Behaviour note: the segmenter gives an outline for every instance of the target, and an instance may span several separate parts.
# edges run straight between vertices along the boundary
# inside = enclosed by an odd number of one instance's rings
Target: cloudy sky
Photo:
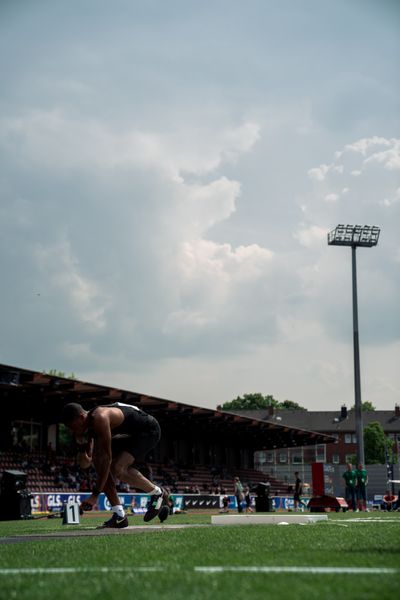
[[[327,246],[326,233],[340,223],[375,224],[382,228],[378,247],[357,250],[362,397],[384,410],[400,401],[400,114],[399,107],[400,5],[396,0],[167,0],[59,0],[2,0],[0,4],[0,61],[2,81],[0,100],[0,265],[1,271],[0,362],[29,369],[73,371],[78,378],[211,408],[244,393],[273,394],[278,400],[291,399],[310,409],[333,409],[354,403],[352,350],[351,249]]]

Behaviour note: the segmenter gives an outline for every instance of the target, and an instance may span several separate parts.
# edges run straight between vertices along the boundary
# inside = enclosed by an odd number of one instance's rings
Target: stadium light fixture
[[[335,229],[328,233],[328,245],[351,246],[371,247],[377,245],[381,229],[375,226],[345,225],[338,225]]]
[[[345,246],[350,246],[352,250],[352,289],[353,311],[353,343],[354,365],[355,412],[355,419],[357,443],[357,462],[365,464],[364,449],[362,411],[361,392],[360,360],[359,355],[358,301],[357,296],[356,247],[369,247],[376,246],[378,242],[380,233],[380,228],[373,226],[347,225],[339,224],[335,229],[328,233],[327,239],[328,245]]]

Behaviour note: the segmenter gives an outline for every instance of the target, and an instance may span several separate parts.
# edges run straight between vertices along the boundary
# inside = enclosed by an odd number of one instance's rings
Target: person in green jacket
[[[349,463],[347,465],[347,470],[343,473],[343,477],[345,481],[345,499],[349,506],[353,511],[357,511],[356,500],[356,485],[357,479],[356,472],[353,468],[353,464]]]
[[[362,463],[359,463],[358,467],[356,470],[356,476],[357,480],[356,485],[356,490],[358,505],[359,510],[363,511],[367,511],[367,497],[366,488],[368,481],[368,477],[367,472]]]

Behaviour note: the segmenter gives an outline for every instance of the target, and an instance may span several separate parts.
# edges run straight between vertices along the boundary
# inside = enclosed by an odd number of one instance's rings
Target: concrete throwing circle
[[[50,533],[15,535],[8,537],[0,538],[0,544],[8,544],[32,541],[45,541],[57,539],[57,540],[72,537],[89,537],[109,535],[123,535],[147,533],[153,533],[162,531],[181,530],[179,529],[209,527],[211,526],[207,524],[172,524],[168,525],[162,525],[130,526],[121,529],[105,528],[94,528],[77,529],[54,532]]]

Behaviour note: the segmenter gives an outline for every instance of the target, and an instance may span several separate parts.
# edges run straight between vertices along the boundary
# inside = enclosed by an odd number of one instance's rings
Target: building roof
[[[86,410],[98,405],[105,405],[119,401],[137,406],[156,417],[160,423],[164,435],[169,436],[174,439],[201,440],[205,442],[224,442],[228,445],[255,450],[312,445],[332,442],[333,438],[322,433],[303,429],[299,427],[281,423],[275,419],[270,420],[256,416],[240,414],[240,415],[194,406],[135,392],[42,373],[6,365],[0,365],[0,402],[3,418],[14,420],[31,420],[48,424],[58,422],[62,406],[70,402],[80,403]]]
[[[346,416],[342,416],[342,411],[320,411],[292,410],[274,409],[272,416],[268,409],[262,409],[258,410],[228,411],[250,418],[255,418],[272,422],[276,422],[291,427],[297,427],[314,431],[335,434],[342,432],[355,432],[355,410],[345,411]],[[379,422],[386,433],[400,433],[400,412],[396,407],[393,411],[388,410],[363,411],[362,415],[364,427],[372,422]]]

